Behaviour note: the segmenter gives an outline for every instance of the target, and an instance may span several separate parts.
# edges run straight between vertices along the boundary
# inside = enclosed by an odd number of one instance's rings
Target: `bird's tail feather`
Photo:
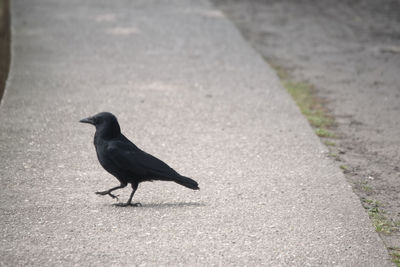
[[[199,190],[198,183],[192,179],[187,177],[181,176],[180,176],[176,178],[175,177],[174,181],[179,184],[191,189],[195,190]]]

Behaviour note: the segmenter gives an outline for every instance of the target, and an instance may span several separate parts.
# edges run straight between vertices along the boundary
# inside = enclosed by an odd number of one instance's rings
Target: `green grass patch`
[[[344,173],[348,173],[352,170],[346,165],[341,165],[339,166],[341,170],[342,169]]]
[[[280,79],[283,80],[288,80],[289,75],[288,75],[287,71],[282,68],[282,67],[275,64],[271,64],[273,63],[270,64],[277,74]],[[269,60],[265,58],[264,58],[268,63],[269,61]]]
[[[349,171],[349,168],[345,165],[341,165],[339,166],[342,170]]]
[[[329,115],[327,110],[323,106],[323,100],[316,96],[315,90],[311,84],[304,82],[298,82],[291,79],[288,74],[281,66],[272,65],[278,76],[281,80],[283,85],[294,100],[302,113],[307,119],[314,128],[317,135],[321,137],[328,138],[336,138],[335,134],[329,130],[334,124],[333,118]]]
[[[368,211],[369,216],[372,221],[374,227],[377,232],[382,233],[388,235],[399,230],[399,226],[400,226],[399,222],[395,222],[391,220],[386,216],[381,204],[378,202],[379,201],[362,198],[362,204],[364,208]]]
[[[398,247],[389,247],[389,252],[392,258],[392,261],[397,265],[395,266],[400,267],[400,248]]]
[[[367,184],[368,183],[365,183],[361,185],[361,189],[367,193],[371,193],[373,191],[372,187]]]
[[[330,152],[328,155],[328,157],[332,158],[337,161],[341,161],[341,160],[338,154]]]
[[[354,184],[356,188],[368,194],[372,193],[373,192],[373,188],[370,185],[369,186],[367,181],[358,181],[360,182],[355,182]]]
[[[322,129],[326,129],[332,125],[332,118],[327,114],[326,110],[322,107],[321,100],[320,100],[314,96],[314,91],[312,85],[302,82],[297,82],[289,80],[283,80],[283,84],[289,93],[293,98],[303,114],[304,114],[312,126]]]
[[[336,137],[336,135],[325,128],[317,128],[315,131],[315,132],[319,137],[334,138]]]
[[[332,147],[336,146],[336,143],[332,141],[328,140],[325,140],[324,143],[326,146],[331,146]]]

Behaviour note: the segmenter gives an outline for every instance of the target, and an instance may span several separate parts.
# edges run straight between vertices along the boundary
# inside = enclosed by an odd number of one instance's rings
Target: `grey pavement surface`
[[[327,152],[280,84],[274,72],[244,40],[228,20],[207,1],[191,0],[162,1],[94,0],[78,1],[14,0],[12,4],[12,64],[5,95],[0,108],[0,167],[1,183],[0,206],[0,264],[9,266],[24,265],[44,266],[165,265],[173,266],[222,265],[317,266],[391,266],[388,255],[365,212],[340,171],[326,156]],[[95,128],[77,123],[80,118],[105,110],[110,111],[118,116],[123,133],[140,147],[164,160],[181,173],[197,180],[202,190],[195,192],[172,183],[155,182],[141,184],[134,200],[142,202],[143,208],[117,208],[110,197],[98,197],[92,192],[118,185],[117,180],[103,170],[97,161],[92,141]],[[120,190],[122,202],[128,198],[130,189]]]

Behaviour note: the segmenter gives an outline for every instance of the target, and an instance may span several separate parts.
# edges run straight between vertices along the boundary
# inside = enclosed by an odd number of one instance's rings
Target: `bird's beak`
[[[92,117],[90,117],[82,119],[78,122],[84,123],[88,123],[94,125],[94,121]]]

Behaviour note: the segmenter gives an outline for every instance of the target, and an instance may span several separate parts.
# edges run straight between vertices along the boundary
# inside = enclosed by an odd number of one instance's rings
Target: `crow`
[[[195,190],[199,190],[198,183],[192,179],[181,175],[161,160],[141,150],[121,133],[120,127],[116,117],[112,114],[108,112],[102,112],[90,117],[80,120],[81,123],[88,123],[93,125],[97,128],[94,137],[94,144],[99,162],[105,170],[114,176],[119,180],[120,185],[105,191],[95,192],[99,195],[108,195],[118,201],[118,197],[111,193],[115,190],[126,187],[129,182],[131,185],[132,191],[128,200],[126,203],[117,203],[116,206],[141,206],[141,203],[131,203],[134,195],[138,187],[139,183],[146,181],[158,180],[167,181],[173,181],[188,188]]]

